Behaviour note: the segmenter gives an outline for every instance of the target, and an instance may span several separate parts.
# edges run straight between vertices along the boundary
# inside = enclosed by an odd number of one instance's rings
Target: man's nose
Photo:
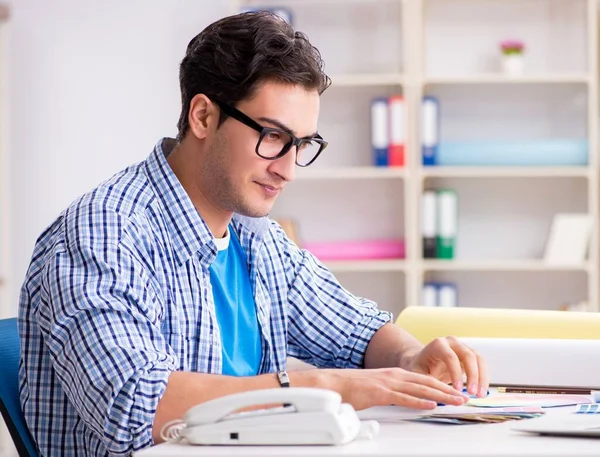
[[[293,181],[295,178],[296,164],[297,146],[293,145],[287,154],[280,158],[274,161],[269,168],[271,172],[275,173],[281,177],[284,181],[289,182]]]

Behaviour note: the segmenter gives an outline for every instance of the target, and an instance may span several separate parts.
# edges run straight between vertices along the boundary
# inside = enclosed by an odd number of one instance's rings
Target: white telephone
[[[374,421],[360,421],[353,407],[341,402],[341,397],[337,392],[315,388],[291,388],[266,389],[234,394],[206,402],[189,409],[184,416],[179,436],[191,444],[210,445],[330,445],[345,444],[359,437],[370,439],[377,435],[380,425]],[[258,405],[279,404],[280,402],[286,406],[233,413],[240,409]]]

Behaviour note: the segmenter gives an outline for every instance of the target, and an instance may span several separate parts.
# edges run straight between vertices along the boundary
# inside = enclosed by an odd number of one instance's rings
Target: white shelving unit
[[[465,261],[425,260],[422,264],[422,271],[459,271],[500,272],[504,271],[513,272],[529,272],[560,271],[576,271],[587,272],[591,270],[590,265],[586,263],[581,265],[571,266],[546,265],[542,260],[499,260]]]
[[[326,266],[332,271],[337,273],[348,272],[391,272],[395,271],[404,272],[406,269],[406,263],[402,260],[369,260],[367,261],[331,261],[325,262]]]
[[[424,85],[439,85],[446,84],[450,85],[469,84],[528,84],[567,84],[580,83],[585,84],[590,81],[590,75],[586,73],[578,74],[555,74],[525,75],[518,77],[508,78],[502,75],[494,74],[481,74],[472,76],[442,77],[427,77],[424,81]]]
[[[354,167],[347,167],[325,168],[310,167],[303,169],[299,169],[297,175],[297,179],[306,180],[324,180],[347,179],[403,179],[406,175],[406,170],[403,168],[372,167],[366,166],[361,167],[358,166]]]
[[[348,87],[371,86],[382,86],[399,85],[403,84],[404,78],[402,74],[388,73],[390,74],[368,74],[346,75],[329,75],[332,80],[333,87]]]
[[[418,176],[415,194],[428,187],[454,188],[459,194],[459,236],[457,240],[457,259],[452,261],[416,260],[418,272],[408,294],[407,305],[420,304],[420,291],[424,280],[452,281],[458,285],[459,305],[558,309],[560,305],[586,300],[598,312],[598,207],[597,0],[509,0],[419,0],[420,8],[413,9],[421,29],[418,54],[420,58],[413,80],[419,98],[423,95],[437,95],[442,106],[441,140],[498,139],[537,139],[584,136],[589,146],[588,166],[581,167],[420,167],[419,160],[420,145],[415,148],[412,175]],[[558,212],[588,212],[595,220],[588,262],[574,267],[547,266],[541,259],[552,216]],[[522,77],[512,78],[502,75],[490,51],[504,38],[521,38],[526,44],[526,69]],[[420,220],[406,219],[416,237],[409,241],[421,252]]]
[[[289,187],[275,207],[273,217],[291,217],[297,220],[302,241],[330,241],[404,237],[408,256],[403,260],[326,262],[344,286],[355,293],[379,300],[380,306],[397,314],[405,306],[420,306],[423,283],[428,280],[451,281],[458,285],[460,306],[488,306],[557,309],[566,303],[588,301],[592,310],[599,311],[599,250],[597,0],[355,0],[351,1],[247,0],[232,3],[234,12],[242,5],[263,7],[286,6],[293,11],[295,28],[306,33],[322,54],[333,85],[322,96],[320,130],[331,146],[312,168],[297,171],[298,182]],[[564,137],[585,137],[589,146],[588,166],[508,167],[422,167],[419,118],[422,96],[437,95],[442,105],[441,140],[500,139],[516,140]],[[420,196],[424,188],[453,187],[459,195],[459,231],[456,260],[423,260],[420,232]],[[408,107],[407,165],[401,169],[371,167],[369,104],[373,97],[403,94]],[[559,212],[588,212],[595,220],[587,262],[574,267],[548,266],[541,258],[553,215]],[[498,69],[498,42],[509,37],[525,40],[527,65],[523,76],[509,78]]]
[[[422,178],[441,178],[445,177],[450,178],[519,178],[524,177],[528,178],[575,177],[588,178],[592,172],[591,168],[586,166],[557,167],[467,167],[436,166],[427,168],[419,171]]]

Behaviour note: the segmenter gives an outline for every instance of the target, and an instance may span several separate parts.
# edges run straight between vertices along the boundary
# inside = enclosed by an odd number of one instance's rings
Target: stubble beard
[[[242,187],[242,182],[236,182],[228,172],[228,157],[225,146],[221,141],[212,148],[202,166],[202,172],[203,180],[206,184],[206,191],[210,193],[212,201],[221,209],[245,216],[255,218],[263,217],[268,215],[270,211],[253,206],[248,197],[244,193]],[[259,186],[250,181],[249,186]]]

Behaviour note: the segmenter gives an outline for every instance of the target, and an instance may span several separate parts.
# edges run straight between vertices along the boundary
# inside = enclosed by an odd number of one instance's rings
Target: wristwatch
[[[287,371],[283,370],[276,373],[281,387],[286,387],[284,388],[290,387],[290,381],[288,376]]]

